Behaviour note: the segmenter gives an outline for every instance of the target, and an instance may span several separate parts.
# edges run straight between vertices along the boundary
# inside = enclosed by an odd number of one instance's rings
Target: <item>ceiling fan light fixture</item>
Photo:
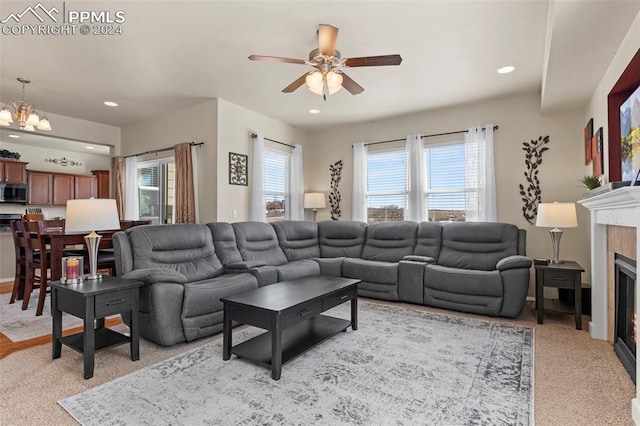
[[[341,74],[331,71],[326,74],[327,86],[328,84],[329,94],[331,95],[342,89],[343,78]]]
[[[23,129],[23,130],[32,132],[36,130],[35,129],[33,125],[25,125]]]
[[[323,95],[323,75],[319,70],[314,72],[307,75],[305,81],[310,91],[318,95]]]

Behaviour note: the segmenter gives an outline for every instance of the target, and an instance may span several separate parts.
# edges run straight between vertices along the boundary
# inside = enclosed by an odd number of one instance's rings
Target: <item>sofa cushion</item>
[[[243,260],[260,260],[265,261],[268,266],[278,266],[287,263],[287,259],[279,245],[277,237],[274,228],[269,224],[261,222],[239,222],[232,224],[236,238],[237,246],[240,254]]]
[[[141,226],[129,228],[126,232],[129,238],[133,260],[133,269],[158,268],[172,269],[182,274],[190,282],[215,277],[223,273],[223,267],[215,252],[211,233],[206,226],[195,224],[172,224],[168,225]]]
[[[271,223],[276,233],[280,247],[289,261],[312,258],[320,256],[320,251],[318,237],[318,225],[314,222],[285,220]]]
[[[502,306],[503,294],[503,288],[502,279],[499,271],[486,271],[452,268],[436,265],[428,265],[425,270],[424,285],[424,304],[432,306],[489,315],[498,315]]]
[[[216,253],[223,265],[239,262],[243,260],[238,249],[234,230],[230,223],[220,222],[218,223],[209,223],[205,225],[211,230]]]
[[[320,247],[320,257],[327,258],[346,257],[359,258],[362,253],[362,249],[364,244],[367,224],[363,222],[351,221],[323,221],[318,223],[318,231]]]
[[[320,267],[320,274],[326,276],[331,276],[342,277],[342,265],[345,258],[343,257],[338,257],[334,258],[313,258],[312,260],[318,263]]]
[[[414,249],[416,244],[418,223],[409,221],[403,221],[401,222],[378,222],[368,225],[366,233],[366,238],[361,257],[363,259],[387,262],[398,262],[405,256],[414,254]]]
[[[283,265],[277,266],[278,274],[278,281],[285,281],[305,276],[316,275],[320,275],[320,268],[317,262],[310,259],[304,259],[286,263]]]
[[[518,228],[514,225],[504,223],[482,222],[452,222],[443,224],[442,237],[442,246],[437,261],[438,265],[456,268],[481,270],[488,271],[495,270],[497,262],[506,257],[518,254],[518,239],[519,233]]]
[[[413,255],[424,256],[437,259],[440,250],[442,237],[442,224],[435,222],[422,222],[418,224],[417,240]]]
[[[347,278],[355,278],[363,281],[376,283],[397,285],[398,279],[398,263],[383,262],[353,258],[346,258],[343,262],[343,276]]]
[[[217,278],[184,284],[184,293],[182,315],[181,313],[185,337],[188,342],[202,336],[201,329],[207,327],[217,324],[220,322],[215,314],[220,313],[223,309],[223,304],[219,299],[251,290],[257,288],[257,279],[252,275],[247,273],[226,275]]]

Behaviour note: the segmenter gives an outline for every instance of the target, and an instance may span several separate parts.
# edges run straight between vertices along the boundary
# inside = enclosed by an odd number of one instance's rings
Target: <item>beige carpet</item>
[[[572,316],[550,313],[546,316],[544,325],[535,324],[533,311],[529,305],[518,320],[508,322],[535,327],[535,425],[631,425],[630,402],[635,395],[635,387],[608,343],[591,339],[586,331],[574,330]],[[55,401],[62,399],[218,338],[214,336],[191,344],[185,344],[166,349],[145,341],[141,342],[141,361],[130,362],[128,346],[120,346],[96,354],[95,376],[89,380],[82,379],[82,360],[80,355],[64,346],[61,359],[51,360],[51,345],[45,345],[17,352],[0,361],[0,418],[3,425],[75,424],[75,422]],[[443,311],[411,305],[403,305],[410,308],[453,314],[449,311]]]

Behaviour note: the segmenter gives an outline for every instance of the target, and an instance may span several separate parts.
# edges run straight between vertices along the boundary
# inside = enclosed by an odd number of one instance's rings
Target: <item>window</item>
[[[289,200],[289,183],[290,163],[290,153],[274,149],[265,148],[263,156],[264,168],[264,192],[266,208],[266,221],[271,222],[283,220],[289,217],[289,210],[288,206]]]
[[[429,221],[465,221],[466,192],[465,185],[465,153],[464,142],[458,142],[425,146],[426,168],[426,198],[425,202],[426,216]]]
[[[367,156],[367,219],[368,223],[382,221],[403,221],[407,197],[406,172],[406,153],[405,148],[400,149],[369,152]]]
[[[168,223],[173,223],[174,198],[175,188],[175,169],[173,157],[157,161],[143,162],[137,164],[138,172],[139,213],[141,220],[151,220],[153,224]]]

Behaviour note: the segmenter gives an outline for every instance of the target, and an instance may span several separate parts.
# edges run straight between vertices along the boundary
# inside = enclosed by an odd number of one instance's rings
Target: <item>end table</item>
[[[575,313],[575,317],[576,329],[582,330],[582,292],[581,273],[585,271],[579,264],[573,261],[564,261],[566,262],[556,264],[552,263],[544,264],[535,263],[536,297],[536,304],[538,324],[542,324],[545,309],[571,313]],[[569,289],[574,291],[574,301],[573,306],[567,306],[557,301],[548,299],[544,300],[544,287],[554,287],[560,289]]]
[[[138,321],[139,301],[139,289],[144,282],[115,277],[105,276],[99,280],[86,280],[80,284],[63,284],[58,281],[51,282],[51,309],[53,320],[52,359],[60,358],[62,343],[82,354],[84,361],[84,378],[88,379],[94,376],[94,356],[97,351],[130,342],[131,360],[135,361],[139,359],[139,325]],[[131,312],[130,337],[104,327],[104,318],[111,315]],[[83,332],[68,336],[62,337],[62,312],[84,319],[84,327]]]

